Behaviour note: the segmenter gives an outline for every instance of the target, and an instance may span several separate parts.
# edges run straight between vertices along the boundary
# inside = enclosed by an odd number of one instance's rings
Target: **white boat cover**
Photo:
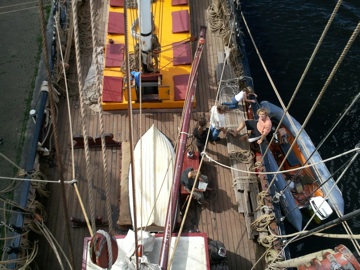
[[[141,138],[136,144],[134,152],[136,203],[137,228],[148,226],[164,227],[166,218],[167,210],[173,177],[175,158],[174,148],[168,138],[153,125]],[[130,209],[133,225],[134,223],[133,191],[131,167],[130,165],[129,174],[129,191]]]

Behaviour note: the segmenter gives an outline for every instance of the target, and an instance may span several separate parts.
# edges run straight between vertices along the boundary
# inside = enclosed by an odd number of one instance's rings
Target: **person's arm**
[[[246,122],[242,121],[241,122],[237,128],[236,129],[237,134],[238,133],[245,127],[245,123]]]
[[[250,103],[255,103],[256,101],[251,99],[250,98],[249,100],[247,95],[244,95],[244,101]]]
[[[261,138],[256,142],[259,144],[261,144],[267,135],[268,134],[263,133],[261,136]]]

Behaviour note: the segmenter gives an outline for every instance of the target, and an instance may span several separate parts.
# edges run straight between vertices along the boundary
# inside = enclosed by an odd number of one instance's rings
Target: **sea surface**
[[[306,67],[318,41],[336,5],[337,1],[263,0],[259,1],[249,0],[242,0],[241,4],[242,10],[258,49],[272,79],[283,101],[287,105]],[[360,20],[360,0],[352,0],[343,2],[309,70],[289,111],[300,123],[304,122],[314,102],[317,98],[351,36]],[[319,144],[339,117],[360,92],[360,34],[355,40],[328,86],[305,129],[314,142],[315,146]],[[323,159],[332,157],[354,148],[356,144],[360,144],[360,116],[360,101],[357,101],[322,146],[319,151]],[[267,77],[247,32],[243,29],[246,39],[245,43],[255,90],[259,100],[267,100],[280,106],[279,101]],[[347,214],[360,208],[360,159],[358,157],[339,182],[339,187],[343,193]],[[297,242],[291,246],[292,253],[298,255],[316,251],[323,248],[332,248],[341,243],[346,244],[353,251],[353,246],[349,241],[312,237]],[[342,165],[346,165],[353,154],[351,154],[327,163],[330,172],[335,173]],[[360,234],[360,216],[350,220],[349,224],[355,234]],[[330,230],[334,233],[345,233],[341,225]],[[338,179],[340,173],[336,173],[334,179]]]

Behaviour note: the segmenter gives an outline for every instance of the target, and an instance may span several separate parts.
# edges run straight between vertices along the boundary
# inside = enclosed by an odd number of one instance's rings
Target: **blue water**
[[[322,1],[318,0],[308,1],[293,0],[289,1],[261,0],[263,1],[242,0],[242,10],[263,60],[286,106],[293,93],[315,47],[336,5],[336,1]],[[330,28],[289,111],[300,123],[304,121],[313,103],[322,89],[331,71],[360,20],[360,0],[350,0],[343,3]],[[335,121],[344,111],[359,92],[360,76],[360,37],[358,36],[335,75],[308,124],[306,130],[316,146],[324,137]],[[359,100],[324,144],[319,151],[323,159],[328,158],[354,148],[356,144],[360,142],[359,125],[360,102]],[[246,38],[246,47],[252,77],[254,81],[255,90],[260,100],[268,100],[278,105],[280,104],[268,80],[247,32],[243,28]],[[339,186],[343,193],[347,213],[360,208],[360,158],[358,158],[342,179]],[[352,243],[342,240],[331,240],[323,238],[312,238],[297,242],[292,248],[298,254],[302,254],[315,251],[321,248],[333,248],[340,243],[344,243],[353,250]],[[346,156],[327,164],[331,173],[335,172],[340,166],[347,162],[351,156]],[[354,233],[360,234],[360,216],[348,221]],[[331,230],[332,232],[345,233],[340,225]],[[335,180],[340,175],[336,173]]]

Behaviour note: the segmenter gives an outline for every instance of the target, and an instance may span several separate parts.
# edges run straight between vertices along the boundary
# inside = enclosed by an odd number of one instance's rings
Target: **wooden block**
[[[84,137],[81,135],[75,135],[73,138],[73,139],[76,143],[74,145],[74,149],[83,149],[84,147]],[[95,145],[95,143],[94,139],[90,136],[88,136],[88,143],[89,147],[93,147],[91,146]]]
[[[121,146],[121,142],[118,142],[113,139],[113,137],[114,137],[112,133],[106,133],[108,134],[104,134],[104,136],[106,147],[119,147]],[[97,145],[101,147],[101,136],[97,136],[95,139],[96,146]]]

